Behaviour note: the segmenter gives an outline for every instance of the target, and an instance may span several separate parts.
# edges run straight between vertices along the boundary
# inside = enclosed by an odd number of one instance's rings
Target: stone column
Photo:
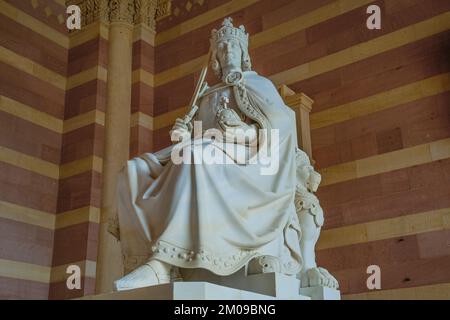
[[[112,283],[122,275],[123,269],[120,244],[115,237],[108,232],[109,222],[116,217],[116,189],[117,175],[127,162],[129,154],[130,127],[131,109],[132,53],[133,24],[135,12],[134,0],[121,0],[108,2],[110,26],[109,27],[108,69],[107,88],[107,105],[105,115],[105,138],[102,183],[102,207],[100,223],[100,230],[96,284],[96,292],[100,293],[112,291]]]
[[[306,95],[302,93],[297,94],[285,85],[280,86],[280,94],[287,105],[295,111],[296,115],[297,135],[298,145],[301,149],[307,153],[312,163],[314,163],[312,156],[311,136],[310,123],[310,113],[312,109],[313,100]]]

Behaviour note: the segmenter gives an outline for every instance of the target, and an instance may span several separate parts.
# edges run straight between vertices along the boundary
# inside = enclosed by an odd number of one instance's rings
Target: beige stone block
[[[64,121],[64,126],[63,133],[65,133],[84,127],[93,123],[96,123],[104,127],[105,117],[104,112],[95,109],[79,115],[68,119]]]
[[[99,223],[100,221],[100,209],[90,206],[88,206],[57,214],[55,221],[55,229],[63,228],[69,226],[78,224],[86,222],[90,222]]]
[[[49,229],[53,229],[55,224],[55,215],[50,213],[45,212],[21,206],[11,203],[3,201],[0,201],[0,217],[3,218],[15,221],[34,225]]]
[[[444,209],[440,210],[436,210],[389,219],[382,220],[366,224],[368,237],[368,241],[374,241],[397,237],[405,236],[427,232],[435,231],[443,229],[443,221],[442,221],[444,214],[450,212],[450,209]]]
[[[356,179],[357,177],[357,169],[356,162],[349,162],[330,167],[320,170],[322,177],[322,186],[336,183],[349,180]]]
[[[382,173],[417,165],[427,163],[432,161],[428,143],[423,145],[420,145],[371,157],[363,159],[356,160],[357,177],[363,177]]]
[[[367,224],[357,224],[349,226],[337,228],[322,230],[317,244],[316,245],[316,249],[319,250],[350,245],[359,243],[363,243],[368,241],[367,230]]]
[[[50,277],[51,268],[49,267],[10,260],[0,259],[0,277],[19,279],[34,281],[45,283],[49,283]]]
[[[91,68],[71,76],[67,79],[67,90],[71,89],[93,80],[98,79],[106,82],[107,78],[107,71],[104,67],[100,66],[95,66]]]
[[[450,139],[443,139],[445,140],[441,140],[435,141],[430,143],[430,147],[431,157],[433,161],[439,160],[446,159],[450,157]]]

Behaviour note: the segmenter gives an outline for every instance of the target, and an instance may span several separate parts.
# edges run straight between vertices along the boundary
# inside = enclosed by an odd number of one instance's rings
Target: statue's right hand
[[[177,118],[173,127],[172,130],[179,130],[186,131],[189,133],[193,132],[192,131],[192,125],[189,121],[187,124],[183,119],[179,118]]]
[[[171,141],[174,142],[180,142],[181,138],[190,137],[191,135],[192,129],[192,125],[190,122],[186,123],[183,119],[179,118],[177,118],[173,127],[171,131],[170,130]]]

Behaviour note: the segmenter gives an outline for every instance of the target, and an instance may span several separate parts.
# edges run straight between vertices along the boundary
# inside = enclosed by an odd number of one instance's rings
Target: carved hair
[[[220,79],[222,78],[222,69],[219,60],[217,56],[217,46],[212,47],[212,52],[210,64],[211,68],[216,76]],[[238,42],[241,49],[241,67],[242,71],[250,71],[251,69],[251,63],[250,56],[248,52],[248,48],[243,45],[239,40]]]

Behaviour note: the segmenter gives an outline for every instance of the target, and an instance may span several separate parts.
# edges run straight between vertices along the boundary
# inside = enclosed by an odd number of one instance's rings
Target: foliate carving
[[[134,23],[137,24],[143,24],[148,26],[151,30],[156,31],[156,26],[155,19],[157,7],[157,0],[135,0],[135,7],[136,13]]]
[[[110,22],[123,22],[133,24],[135,20],[136,11],[135,0],[109,0],[108,6],[109,10],[109,18]]]
[[[156,10],[155,19],[157,21],[171,15],[171,0],[158,0],[157,2],[157,6]]]
[[[70,0],[66,2],[66,6],[72,5],[76,5],[80,7],[81,13],[81,23],[82,27],[90,24],[99,20],[103,22],[109,22],[108,0]]]
[[[82,26],[85,26],[97,21],[101,21],[106,23],[115,22],[124,22],[132,24],[142,24],[147,25],[150,29],[155,30],[156,28],[156,20],[170,15],[171,1],[169,0],[68,0],[66,5],[76,5],[80,7],[82,16],[81,19]]]

